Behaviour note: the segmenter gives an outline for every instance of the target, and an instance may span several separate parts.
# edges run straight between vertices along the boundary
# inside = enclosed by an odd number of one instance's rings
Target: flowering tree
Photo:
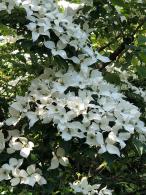
[[[1,154],[0,167],[1,194],[83,194],[87,195],[97,194],[102,195],[140,193],[145,191],[145,165],[146,140],[145,113],[146,93],[144,85],[146,73],[145,64],[145,16],[140,12],[145,11],[145,4],[141,1],[124,1],[105,0],[104,4],[102,0],[73,2],[49,0],[1,0],[0,5],[0,31],[1,35],[0,50],[1,76],[0,117],[0,150]]]

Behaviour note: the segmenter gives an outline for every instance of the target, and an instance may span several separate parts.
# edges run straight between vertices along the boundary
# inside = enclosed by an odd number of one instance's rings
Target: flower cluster
[[[33,164],[28,166],[26,170],[19,168],[22,166],[24,159],[20,159],[18,160],[15,158],[10,158],[8,164],[3,164],[0,169],[0,181],[9,180],[10,180],[11,186],[15,186],[19,184],[24,184],[32,186],[33,187],[37,182],[39,185],[43,185],[46,184],[46,181],[42,175],[42,171]],[[0,152],[3,152],[5,148],[7,148],[6,152],[9,154],[11,154],[15,152],[16,151],[20,151],[20,156],[24,158],[28,158],[30,152],[34,146],[33,142],[27,140],[27,138],[23,137],[22,138],[22,134],[19,130],[13,129],[15,130],[8,130],[7,133],[8,135],[5,139],[2,131],[0,131]],[[5,145],[9,145],[9,147],[5,147],[7,146]]]
[[[100,186],[100,184],[98,184],[90,185],[88,182],[87,177],[83,177],[80,182],[79,180],[78,180],[74,182],[71,184],[70,185],[76,195],[76,193],[81,193],[85,195],[96,195],[94,194],[103,195],[112,195],[112,190],[108,190],[105,186],[103,189],[99,190]]]
[[[28,30],[32,31],[32,40],[35,41],[39,38],[40,35],[45,35],[44,46],[51,50],[53,56],[60,55],[63,59],[67,59],[72,61],[76,64],[80,64],[82,69],[87,72],[87,67],[97,62],[98,59],[104,62],[110,62],[109,58],[101,56],[98,52],[93,50],[88,39],[89,34],[81,29],[80,25],[74,23],[72,15],[67,15],[66,12],[60,12],[58,4],[53,0],[43,0],[45,1],[37,0],[3,0],[0,6],[0,10],[6,10],[10,13],[15,6],[22,6],[25,10],[27,14],[27,19],[31,22],[27,26]],[[73,48],[76,54],[77,55],[73,54],[69,57],[65,49],[70,47]],[[53,32],[58,38],[57,42],[52,41],[51,32]]]
[[[9,164],[3,164],[1,168],[0,169],[0,181],[6,180],[10,180],[11,184],[11,186],[15,186],[19,184],[24,184],[29,185],[33,187],[34,186],[36,182],[40,185],[42,185],[46,184],[46,181],[42,175],[42,173],[40,169],[35,167],[35,165],[33,164],[28,166],[26,170],[26,172],[24,169],[20,169],[23,163],[23,159],[20,159],[18,160],[14,158],[10,158],[9,160]]]
[[[26,116],[29,120],[29,126],[31,127],[38,121],[44,124],[53,122],[56,126],[62,138],[67,141],[72,139],[74,136],[81,139],[84,138],[86,143],[91,146],[99,146],[99,153],[108,152],[120,156],[120,149],[124,148],[126,145],[125,141],[128,140],[135,131],[145,134],[146,132],[146,127],[144,127],[144,123],[139,119],[140,113],[137,107],[125,100],[123,95],[119,92],[117,88],[112,85],[107,83],[103,78],[101,73],[97,70],[92,69],[88,69],[88,74],[85,75],[82,71],[79,72],[75,71],[71,65],[66,73],[58,72],[52,69],[46,69],[44,74],[32,81],[32,82],[25,97],[16,96],[16,101],[10,105],[10,118],[6,120],[6,125],[15,125],[20,120]]]

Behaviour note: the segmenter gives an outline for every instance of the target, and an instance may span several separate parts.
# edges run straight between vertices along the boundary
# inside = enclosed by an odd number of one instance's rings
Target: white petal
[[[66,157],[62,157],[59,159],[59,163],[64,166],[68,166],[69,162],[68,158]]]
[[[45,47],[49,48],[50,49],[54,49],[55,47],[55,43],[52,41],[47,41],[45,42],[44,43]]]
[[[27,158],[29,156],[30,152],[30,148],[22,148],[20,152],[20,155],[25,158]]]
[[[118,147],[115,146],[110,144],[107,144],[106,147],[107,151],[111,154],[118,154],[116,155],[120,156],[120,152],[118,148]]]
[[[61,41],[59,40],[57,43],[57,49],[59,50],[63,50],[66,46],[68,44],[65,44]]]
[[[38,182],[39,185],[43,185],[47,184],[47,182],[44,177],[41,177],[41,178]]]
[[[34,146],[34,143],[30,141],[28,142],[28,146],[31,150]]]
[[[97,131],[96,138],[97,144],[102,145],[104,145],[103,137],[102,133],[98,132]]]
[[[34,31],[36,28],[36,23],[32,22],[30,23],[27,25],[26,25],[29,30]]]
[[[112,61],[107,57],[103,56],[97,52],[96,51],[97,56],[97,60],[98,59],[103,62],[106,63]]]
[[[34,164],[27,167],[27,173],[30,175],[34,173],[35,173],[35,165]]]
[[[18,164],[18,160],[14,158],[10,158],[9,160],[9,164],[13,166],[16,166]]]
[[[101,145],[101,147],[98,151],[99,154],[101,154],[105,152],[106,152],[106,148],[105,145]]]
[[[125,129],[131,133],[135,132],[134,131],[134,126],[130,124],[127,124],[123,125]]]
[[[14,150],[18,151],[21,150],[23,146],[22,143],[18,142],[13,142],[15,143],[11,142],[13,143],[10,142],[9,146],[10,144],[10,148],[11,146]]]
[[[66,141],[68,141],[72,139],[72,135],[65,131],[63,131],[61,135],[62,138]]]
[[[63,59],[68,59],[66,52],[64,50],[60,50],[56,51],[57,50],[52,50],[52,53],[54,56],[57,55],[61,56]]]
[[[32,33],[32,39],[34,43],[37,39],[38,39],[39,35],[40,34],[34,31]]]
[[[13,152],[17,151],[12,148],[7,148],[7,153],[10,154],[15,153]]]
[[[129,133],[119,133],[119,138],[123,140],[128,140],[131,136],[131,134]]]
[[[32,127],[38,120],[38,118],[34,112],[27,112],[26,115],[30,121],[29,122],[29,127]]]
[[[20,169],[19,176],[25,178],[28,176],[28,175],[26,171],[22,169],[21,171]]]
[[[10,180],[11,184],[11,186],[15,186],[19,184],[20,182],[20,178],[16,177],[18,178],[14,178]]]
[[[48,169],[48,170],[55,169],[59,167],[59,163],[58,159],[54,154],[54,156],[51,161],[51,165]]]
[[[75,64],[79,64],[80,63],[80,59],[75,56],[72,57],[68,59],[72,60]]]
[[[15,102],[11,104],[11,107],[20,112],[24,111],[23,110],[23,108],[20,102]]]
[[[29,177],[28,177],[24,179],[21,180],[21,184],[22,183],[29,185],[33,187],[35,185],[36,181],[35,177],[31,176]]]
[[[11,117],[9,118],[5,121],[6,125],[10,126],[13,125],[14,126],[19,122],[20,118]]]

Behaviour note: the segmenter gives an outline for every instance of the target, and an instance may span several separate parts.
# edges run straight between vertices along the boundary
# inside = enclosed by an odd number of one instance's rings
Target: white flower
[[[53,158],[51,160],[51,165],[48,169],[48,170],[55,169],[59,167],[59,163],[63,166],[68,166],[69,164],[68,158],[64,156],[65,154],[65,153],[64,149],[59,147],[56,152],[56,155],[53,151],[52,155],[53,153]]]
[[[12,138],[9,143],[9,147],[11,147],[7,149],[8,154],[9,153],[12,153],[16,151],[19,151],[20,149],[20,155],[25,158],[27,158],[29,156],[30,152],[33,148],[34,146],[33,142],[29,141],[28,140],[27,138],[23,137],[12,137]]]
[[[43,185],[47,183],[48,182],[44,179],[45,178],[41,176],[41,172],[40,169],[36,169],[36,167],[33,163],[33,165],[31,165],[27,167],[27,171],[21,170],[19,174],[20,174],[21,178],[21,184],[25,184],[29,185],[33,187],[34,186],[36,182],[40,185]]]
[[[13,171],[13,174],[11,174],[15,177],[10,180],[11,184],[11,186],[15,186],[19,184],[24,184],[29,185],[33,187],[34,186],[36,182],[40,185],[43,185],[47,183],[45,179],[41,176],[42,174],[41,170],[37,168],[37,170],[34,164],[29,166],[28,166],[26,171],[22,169],[18,169],[18,165]]]

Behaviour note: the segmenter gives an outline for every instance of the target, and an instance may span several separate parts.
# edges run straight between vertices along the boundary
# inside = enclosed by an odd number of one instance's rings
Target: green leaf
[[[105,77],[104,78],[109,82],[113,84],[118,85],[120,84],[120,80],[119,76],[115,73],[106,73]]]
[[[138,39],[138,43],[141,44],[145,44],[146,42],[146,36],[140,35],[139,35]]]
[[[133,144],[137,152],[140,156],[144,154],[145,152],[146,154],[146,144],[145,143],[140,141],[141,140],[135,139],[133,140]]]
[[[144,51],[140,53],[139,56],[140,60],[146,63],[146,51],[142,50]]]
[[[111,2],[115,5],[117,5],[123,7],[125,6],[125,4],[123,0],[117,0],[119,1],[115,0],[111,0]]]
[[[137,66],[137,73],[139,77],[144,78],[146,77],[146,67],[139,66],[138,68]]]

